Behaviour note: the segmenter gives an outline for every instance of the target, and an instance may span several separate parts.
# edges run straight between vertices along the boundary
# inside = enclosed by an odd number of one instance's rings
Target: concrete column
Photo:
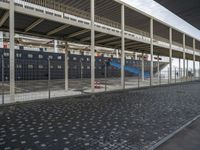
[[[144,81],[144,53],[142,53],[142,57],[141,70],[142,77],[142,81]]]
[[[91,92],[94,93],[95,89],[94,91],[95,76],[95,32],[94,28],[95,16],[95,0],[90,0],[91,6]]]
[[[179,57],[179,72],[178,70],[179,74],[179,79],[181,76],[181,59]]]
[[[172,28],[169,28],[169,83],[171,83],[172,79]]]
[[[65,45],[65,90],[68,91],[69,84],[69,80],[68,82],[69,79],[68,74],[69,67],[68,60],[69,60],[68,57],[68,44],[66,40]]]
[[[188,79],[188,59],[186,59],[186,76]]]
[[[158,79],[158,83],[160,79],[160,65],[159,54],[157,57],[157,67]]]
[[[150,86],[152,86],[153,74],[153,18],[151,18],[150,21],[150,50],[151,58],[150,73]]]
[[[15,102],[15,41],[14,37],[15,31],[14,26],[15,28],[14,21],[14,0],[10,0],[9,18],[9,24],[10,40],[10,102]]]
[[[193,39],[193,67],[194,79],[196,75],[196,71],[195,60],[196,62],[195,58],[196,60],[195,56],[196,58],[195,53],[196,47],[195,43],[195,39]]]
[[[125,25],[125,18],[124,11],[125,13],[124,9],[124,5],[122,3],[121,8],[121,83],[122,89],[125,89],[125,80],[124,73],[125,59],[125,39],[124,35]]]
[[[186,74],[185,61],[185,34],[183,34],[183,78],[186,78]]]
[[[57,44],[58,46],[58,41],[56,40],[54,40],[54,52],[57,53],[58,51]]]

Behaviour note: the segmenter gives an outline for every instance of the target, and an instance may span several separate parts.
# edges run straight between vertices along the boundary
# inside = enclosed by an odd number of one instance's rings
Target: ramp
[[[135,67],[125,66],[124,70],[125,68],[125,72],[126,71],[133,74],[133,75],[140,76],[141,76],[141,70]],[[110,65],[116,68],[121,69],[121,65],[118,63],[112,61],[111,60]],[[150,73],[148,72],[144,72],[144,77],[146,78],[150,77]]]

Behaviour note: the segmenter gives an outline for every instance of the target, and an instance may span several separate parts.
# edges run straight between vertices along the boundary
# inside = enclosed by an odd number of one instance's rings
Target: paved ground
[[[156,150],[199,150],[200,148],[200,118],[198,119],[187,127],[185,128],[177,134],[172,138],[170,139],[166,142],[159,146]]]
[[[41,101],[17,104],[9,106],[0,106],[0,149],[11,150],[19,149],[34,150],[46,149],[51,150],[125,150],[134,150],[147,149],[154,144],[183,125],[196,116],[200,114],[200,102],[199,100],[200,94],[199,90],[200,82],[192,82],[179,85],[164,87],[159,87],[135,91],[131,90],[121,92],[117,92],[105,94],[99,94],[95,96],[90,96],[76,97],[59,100]]]

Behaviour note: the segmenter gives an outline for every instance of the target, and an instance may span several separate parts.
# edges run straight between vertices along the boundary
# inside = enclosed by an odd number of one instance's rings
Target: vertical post
[[[179,80],[181,77],[181,59],[179,57],[179,70],[178,72],[179,76]]]
[[[199,81],[200,79],[200,60],[199,62]]]
[[[141,68],[142,72],[142,81],[144,81],[144,53],[142,53],[142,63],[141,67],[143,68]]]
[[[68,75],[69,67],[68,60],[69,62],[68,57],[68,45],[66,40],[65,43],[65,66],[64,64],[65,68],[65,90],[68,91],[69,86],[69,82],[68,79],[69,81]]]
[[[50,58],[48,58],[48,99],[52,98],[51,97],[51,88],[50,84],[51,76],[51,65]]]
[[[151,18],[150,21],[150,49],[151,53],[150,51],[151,55],[151,60],[150,73],[150,86],[152,86],[153,74],[153,18]]]
[[[176,67],[175,69],[175,75],[174,73],[175,77],[175,84],[176,82],[177,76]]]
[[[195,58],[196,60],[195,55],[195,51],[196,47],[195,43],[195,39],[193,39],[193,70],[194,78],[195,80],[196,72],[195,60],[196,62]]]
[[[105,91],[107,91],[107,63],[105,61],[105,69],[104,73],[105,79]]]
[[[170,82],[170,69],[168,67],[168,85]]]
[[[80,67],[81,71],[80,69],[81,73],[81,93],[82,95],[84,91],[83,88],[83,68],[82,57],[80,60]]]
[[[172,77],[172,29],[170,26],[169,31],[169,83],[171,83]]]
[[[4,54],[2,54],[2,104],[4,104]]]
[[[58,41],[56,40],[54,40],[54,52],[57,53],[58,52],[58,48],[57,47]]]
[[[185,61],[185,34],[183,34],[183,78],[185,79],[186,78],[186,74]]]
[[[159,54],[157,57],[157,69],[158,79],[158,83],[160,79],[160,65]]]
[[[124,8],[124,4],[122,4],[121,7],[121,52],[122,50],[121,54],[122,52],[121,57],[121,83],[122,89],[125,89],[125,81],[124,72],[125,58],[125,39],[124,35],[125,25],[125,21]]]
[[[186,59],[186,78],[188,81],[188,69],[189,71],[188,64],[188,59]]]
[[[14,29],[14,19],[15,21],[14,16],[14,0],[10,0],[9,18],[9,24],[10,40],[10,102],[15,102],[15,49],[14,32],[15,32]]]
[[[95,15],[95,0],[90,0],[91,6],[91,91],[93,94],[95,90],[94,90],[95,74],[95,33],[94,29]]]

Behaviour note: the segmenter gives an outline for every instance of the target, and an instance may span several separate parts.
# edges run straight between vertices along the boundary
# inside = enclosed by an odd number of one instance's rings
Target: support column
[[[94,88],[95,76],[95,33],[94,29],[95,15],[95,0],[90,0],[91,6],[91,92],[93,93],[95,92]]]
[[[181,59],[179,57],[179,69],[178,74],[179,72],[179,78],[181,78]]]
[[[186,78],[186,74],[185,61],[185,34],[183,34],[183,78],[185,79]]]
[[[157,67],[158,79],[158,83],[160,80],[160,65],[159,54],[157,57]]]
[[[152,86],[153,74],[153,18],[151,18],[150,21],[150,49],[151,59],[150,74],[150,86]]]
[[[54,52],[57,53],[58,51],[57,44],[58,46],[58,41],[56,40],[54,40]]]
[[[193,68],[194,80],[196,75],[196,71],[195,60],[196,62],[195,58],[196,60],[195,56],[196,58],[195,53],[196,46],[195,43],[195,39],[193,39]]]
[[[144,81],[144,53],[142,53],[142,63],[141,67],[142,73],[141,71],[142,75],[142,81]]]
[[[188,80],[188,59],[186,59],[186,76]]]
[[[68,60],[69,62],[68,55],[68,44],[66,40],[65,45],[65,90],[68,91],[69,83],[68,73],[69,67]]]
[[[125,18],[124,11],[125,13],[124,8],[124,4],[122,4],[121,7],[121,83],[122,89],[125,89],[125,81],[124,72],[125,58],[125,39],[124,35],[125,25]]]
[[[15,33],[14,26],[14,0],[10,0],[9,18],[9,24],[10,40],[10,102],[15,102],[15,46],[14,31]]]
[[[169,31],[169,83],[171,83],[172,79],[172,29],[170,26]]]

